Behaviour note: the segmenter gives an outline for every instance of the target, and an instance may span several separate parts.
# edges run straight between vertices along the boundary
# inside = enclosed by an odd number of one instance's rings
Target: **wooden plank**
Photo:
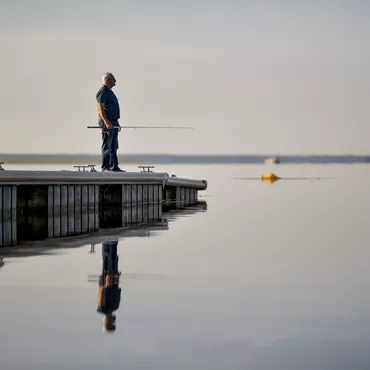
[[[146,207],[148,207],[148,221],[153,221],[154,219],[154,209],[155,205],[154,204],[150,204]]]
[[[161,221],[163,216],[163,209],[162,205],[159,205],[157,210],[158,212],[158,221]]]
[[[11,246],[12,244],[11,220],[11,203],[12,199],[11,194],[11,186],[6,185],[8,186],[3,186],[3,222],[2,220],[3,226],[3,245],[6,246]]]
[[[3,198],[3,186],[0,186],[0,247],[4,246],[3,233]]]
[[[122,209],[122,226],[128,226],[130,225],[131,213],[131,207],[129,206],[123,206]]]
[[[161,186],[159,185],[153,185],[154,190],[153,193],[153,204],[158,204],[159,202],[159,196],[160,198],[159,194],[161,191]]]
[[[153,220],[155,221],[159,221],[161,218],[161,214],[160,209],[161,211],[162,207],[160,204],[156,204],[154,205],[153,206]]]
[[[148,221],[152,221],[154,218],[154,186],[153,184],[149,184],[148,187]]]
[[[81,203],[81,209],[82,229],[82,233],[87,233],[88,231],[88,200],[89,202],[88,195],[88,186],[86,185],[82,185],[81,192],[82,192]]]
[[[131,185],[122,185],[122,226],[127,226],[131,224],[131,214],[132,194],[132,189]]]
[[[95,219],[95,223],[94,227],[95,231],[98,231],[100,227],[100,187],[99,185],[95,185],[95,202],[94,200],[95,206],[94,211]]]
[[[95,195],[95,185],[88,185],[88,231],[90,232],[94,231],[95,221],[94,209]]]
[[[148,207],[149,195],[149,189],[148,184],[144,184],[143,187],[143,222],[147,223],[149,220],[149,211]]]
[[[148,204],[153,204],[154,202],[154,185],[152,184],[148,184]]]
[[[67,223],[68,227],[67,231],[68,235],[75,235],[75,186],[73,185],[68,185],[68,206]]]
[[[146,205],[148,204],[149,195],[148,194],[148,184],[144,184],[142,185],[143,187],[143,204]]]
[[[138,190],[138,186],[135,184],[136,185],[132,185],[132,199],[131,216],[131,220],[132,224],[134,224],[138,223],[138,193],[137,195]]]
[[[75,208],[74,210],[75,228],[75,235],[77,235],[81,234],[82,225],[81,210],[81,185],[73,185],[74,187]]]
[[[176,187],[175,195],[176,209],[181,208],[181,187],[177,186],[179,187]]]
[[[146,223],[149,221],[149,208],[148,204],[143,204],[143,222]]]
[[[68,236],[68,185],[62,185],[61,188],[61,195],[60,199],[61,203],[61,225],[60,236],[65,237],[63,236]]]
[[[17,186],[12,185],[12,201],[11,216],[12,228],[11,226],[12,232],[12,243],[13,245],[17,244]]]
[[[181,187],[181,206],[183,207],[185,204],[186,200],[185,189],[187,188]]]
[[[138,206],[137,213],[137,222],[139,223],[143,222],[143,186],[142,184],[138,184],[137,187],[137,208]]]
[[[192,188],[190,190],[190,204],[195,204],[195,190],[196,189]]]
[[[59,185],[52,185],[53,187],[53,212],[50,216],[49,222],[53,224],[53,229],[54,237],[60,237],[61,235],[61,186]]]
[[[190,204],[190,190],[192,189],[188,188],[185,188],[185,204],[188,205]]]
[[[143,204],[139,204],[137,207],[137,222],[139,223],[143,222],[143,209],[144,205]]]
[[[122,185],[122,205],[125,206],[131,206],[132,202],[132,185]]]
[[[48,238],[53,238],[54,236],[54,189],[53,185],[49,185],[48,188],[48,198],[47,202],[48,212]]]

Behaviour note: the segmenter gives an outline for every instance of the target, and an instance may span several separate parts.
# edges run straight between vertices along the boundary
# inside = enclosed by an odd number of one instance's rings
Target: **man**
[[[117,155],[118,145],[118,133],[121,129],[118,121],[120,118],[120,109],[118,100],[112,89],[116,84],[116,79],[112,73],[105,73],[102,78],[103,81],[103,85],[96,94],[99,116],[98,124],[102,129],[102,165],[101,167],[103,172],[126,172],[119,168]]]
[[[103,259],[102,273],[99,278],[98,306],[97,311],[104,315],[104,330],[108,332],[112,332],[116,330],[116,317],[114,313],[119,307],[121,296],[121,289],[119,286],[120,273],[118,269],[118,262],[119,258],[117,254],[117,249],[118,241],[110,241],[102,243],[102,261]]]

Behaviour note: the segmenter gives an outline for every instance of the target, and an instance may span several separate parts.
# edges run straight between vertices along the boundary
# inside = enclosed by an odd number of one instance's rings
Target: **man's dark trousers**
[[[101,165],[102,170],[112,170],[114,171],[119,170],[117,154],[118,146],[118,129],[113,128],[103,132],[102,137],[102,167]],[[118,122],[112,122],[112,126],[118,126]]]

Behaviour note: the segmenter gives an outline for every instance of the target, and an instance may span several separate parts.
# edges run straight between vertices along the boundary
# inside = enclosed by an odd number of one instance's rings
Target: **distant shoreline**
[[[279,158],[280,164],[302,164],[306,163],[329,164],[352,164],[360,163],[365,164],[370,164],[370,155],[285,155],[267,154],[251,155],[247,154],[243,155],[226,155],[222,154],[218,155],[204,155],[148,154],[128,154],[119,156],[120,163],[133,164],[230,164],[264,164],[265,160],[269,158]],[[0,154],[0,162],[7,164],[73,164],[77,165],[92,164],[99,164],[101,160],[100,155],[96,154]]]

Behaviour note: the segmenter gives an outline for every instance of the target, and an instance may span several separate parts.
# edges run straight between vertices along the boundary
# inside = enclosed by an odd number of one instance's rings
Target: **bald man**
[[[96,92],[96,97],[99,115],[98,123],[102,130],[102,163],[101,167],[103,172],[126,172],[119,168],[117,155],[118,145],[118,133],[121,129],[118,121],[120,118],[120,109],[118,100],[112,89],[116,84],[116,79],[112,73],[105,73],[102,78],[103,82],[103,86]]]

